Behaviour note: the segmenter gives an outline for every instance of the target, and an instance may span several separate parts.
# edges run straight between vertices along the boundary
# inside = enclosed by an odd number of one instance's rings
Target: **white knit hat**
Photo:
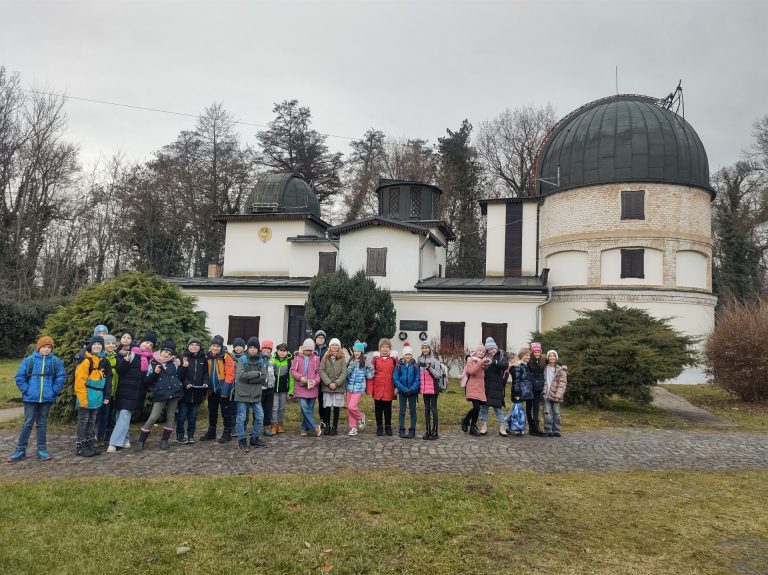
[[[308,339],[305,339],[302,345],[300,350],[303,351],[307,350],[314,351],[315,347],[315,342],[310,338],[306,338]]]
[[[547,360],[550,354],[554,354],[556,357],[556,362],[559,361],[559,356],[556,350],[548,350],[546,356],[547,358]]]
[[[404,346],[402,352],[402,356],[409,355],[413,355],[413,351],[409,343],[410,342],[404,342]]]
[[[330,347],[334,345],[341,347],[341,344],[339,339],[337,338],[332,338],[329,343],[329,347]]]

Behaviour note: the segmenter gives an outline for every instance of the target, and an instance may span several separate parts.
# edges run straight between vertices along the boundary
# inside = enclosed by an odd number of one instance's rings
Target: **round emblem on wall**
[[[264,226],[259,229],[258,235],[260,240],[264,243],[268,242],[272,236],[272,229],[268,226]]]
[[[407,338],[407,332],[403,331],[399,332],[398,336],[401,341],[405,341]]]
[[[419,339],[422,341],[426,341],[428,337],[428,335],[427,333],[422,331],[422,332],[419,333]]]

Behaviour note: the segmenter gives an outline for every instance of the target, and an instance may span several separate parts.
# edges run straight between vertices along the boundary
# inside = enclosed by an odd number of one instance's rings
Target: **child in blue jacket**
[[[22,360],[16,375],[16,384],[21,392],[24,405],[24,420],[16,449],[7,461],[12,463],[26,458],[26,450],[32,427],[36,422],[37,436],[37,455],[40,460],[47,461],[51,459],[46,444],[47,421],[51,406],[62,389],[66,378],[66,374],[62,360],[53,354],[54,340],[48,336],[43,336],[38,340],[35,352]]]
[[[419,366],[414,359],[411,346],[406,343],[402,351],[403,356],[393,374],[395,387],[398,393],[399,406],[399,438],[415,438],[416,420],[417,422],[416,409],[416,403],[420,388],[419,370]],[[410,414],[410,426],[406,435],[405,420],[406,402],[408,406]]]

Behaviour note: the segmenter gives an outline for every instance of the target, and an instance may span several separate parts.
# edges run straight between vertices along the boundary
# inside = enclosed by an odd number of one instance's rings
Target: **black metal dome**
[[[701,187],[714,194],[710,185],[707,155],[702,143],[695,131],[682,117],[659,105],[659,100],[645,96],[633,95],[619,95],[592,102],[576,110],[561,120],[553,129],[539,152],[536,170],[536,195],[547,195],[582,186],[619,182],[664,182]]]
[[[244,207],[244,213],[248,214],[259,213],[311,213],[320,218],[320,206],[316,196],[310,185],[299,176],[292,173],[274,173],[266,175],[259,180],[250,193]]]

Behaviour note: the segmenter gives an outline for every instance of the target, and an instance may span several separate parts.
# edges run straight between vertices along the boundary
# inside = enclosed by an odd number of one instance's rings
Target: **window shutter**
[[[644,249],[621,249],[621,278],[635,278],[644,279]]]
[[[621,219],[644,219],[644,191],[628,191],[626,190],[621,192]]]
[[[336,272],[336,252],[319,252],[319,263],[318,274],[328,274]]]

